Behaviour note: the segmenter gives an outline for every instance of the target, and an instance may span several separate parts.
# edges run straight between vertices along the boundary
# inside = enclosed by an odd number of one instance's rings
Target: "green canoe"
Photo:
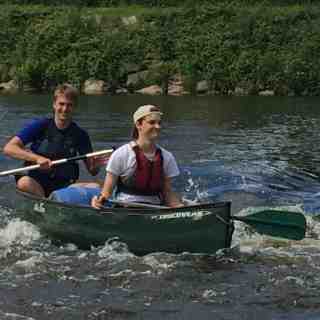
[[[138,255],[142,255],[154,252],[160,252],[177,253],[186,252],[211,254],[220,249],[230,247],[234,227],[231,217],[230,202],[221,202],[196,205],[179,208],[106,208],[102,210],[97,210],[85,205],[75,205],[41,198],[16,190],[19,198],[19,212],[25,220],[32,222],[39,227],[41,231],[52,239],[75,244],[81,248],[88,248],[92,246],[103,245],[107,240],[115,237],[127,244],[130,251]]]

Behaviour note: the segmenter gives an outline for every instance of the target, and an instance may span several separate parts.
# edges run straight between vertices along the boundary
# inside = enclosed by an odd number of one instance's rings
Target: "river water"
[[[74,119],[91,134],[95,151],[127,142],[131,132],[132,114],[139,105],[149,103],[160,104],[164,113],[163,128],[160,144],[174,153],[181,169],[181,175],[175,182],[175,188],[187,199],[205,201],[232,200],[232,214],[246,215],[268,208],[302,212],[307,217],[308,231],[303,241],[293,241],[261,235],[237,221],[231,249],[212,255],[183,253],[179,255],[155,253],[139,258],[129,251],[124,243],[113,242],[84,251],[71,244],[56,247],[33,225],[16,217],[14,208],[16,208],[13,177],[2,177],[0,183],[0,320],[22,319],[26,320],[117,319],[231,319],[320,319],[320,305],[318,294],[320,287],[320,224],[315,217],[320,211],[320,135],[320,98],[232,97],[197,97],[87,96],[81,98]],[[44,95],[16,95],[12,96],[0,96],[0,142],[1,146],[24,124],[34,118],[51,113],[51,97]],[[21,166],[19,162],[0,155],[0,171]],[[82,179],[90,179],[83,171]]]

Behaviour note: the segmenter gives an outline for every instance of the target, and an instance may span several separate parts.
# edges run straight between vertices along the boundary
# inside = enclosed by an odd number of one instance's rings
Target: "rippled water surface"
[[[320,120],[319,99],[234,97],[221,98],[213,97],[173,97],[169,98],[136,96],[109,97],[101,96],[81,97],[75,117],[79,124],[88,130],[92,138],[95,151],[127,142],[131,132],[132,114],[139,105],[146,103],[160,104],[165,114],[160,144],[174,153],[182,173],[175,183],[176,188],[186,199],[202,201],[232,200],[232,215],[247,215],[268,208],[302,212],[307,220],[307,237],[300,242],[260,235],[243,223],[237,222],[231,249],[212,255],[184,253],[176,256],[157,252],[138,258],[128,250],[125,243],[110,241],[103,246],[84,251],[77,248],[74,244],[54,245],[33,225],[15,216],[16,203],[13,177],[1,177],[0,185],[0,320],[37,319],[61,320],[78,319],[233,319],[319,319],[320,313],[319,293],[320,287],[320,225],[316,217],[320,212],[320,187],[319,178],[320,140],[319,136]],[[19,95],[15,96],[0,96],[0,142],[1,146],[25,123],[35,117],[51,113],[51,98],[46,95]],[[0,171],[21,166],[19,162],[0,155]],[[83,171],[81,179],[90,179]]]

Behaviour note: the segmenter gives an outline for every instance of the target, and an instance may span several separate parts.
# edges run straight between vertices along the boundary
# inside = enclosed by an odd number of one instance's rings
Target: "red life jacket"
[[[153,162],[146,157],[141,149],[136,145],[132,148],[135,153],[137,165],[134,174],[129,178],[123,181],[119,178],[118,191],[122,191],[129,194],[146,195],[162,195],[164,178],[163,167],[163,159],[161,150],[157,148]]]

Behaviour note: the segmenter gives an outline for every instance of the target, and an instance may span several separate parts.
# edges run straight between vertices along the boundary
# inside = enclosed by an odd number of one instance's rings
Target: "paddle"
[[[232,216],[232,220],[237,220],[245,223],[253,227],[258,233],[272,236],[285,238],[295,240],[300,240],[305,237],[306,227],[306,220],[303,214],[298,212],[291,212],[268,209],[250,215],[241,217],[239,216]]]
[[[86,154],[72,157],[70,158],[66,158],[52,161],[52,165],[56,166],[57,165],[69,162],[81,160],[92,157],[106,154],[114,152],[113,151],[113,149],[106,149],[108,150],[103,150]],[[34,170],[40,168],[40,164],[34,164],[36,165],[32,165],[20,168],[4,171],[0,172],[0,176],[5,176],[18,173],[24,171],[30,170]]]
[[[255,229],[258,233],[272,236],[290,239],[295,240],[300,240],[305,237],[306,227],[306,222],[305,218],[303,214],[298,212],[292,212],[269,209],[254,213],[247,216],[239,217],[241,216],[232,216],[231,218],[245,223],[249,225]],[[162,209],[169,208],[164,206],[141,203],[129,203],[124,201],[112,200],[113,203],[128,207]]]

